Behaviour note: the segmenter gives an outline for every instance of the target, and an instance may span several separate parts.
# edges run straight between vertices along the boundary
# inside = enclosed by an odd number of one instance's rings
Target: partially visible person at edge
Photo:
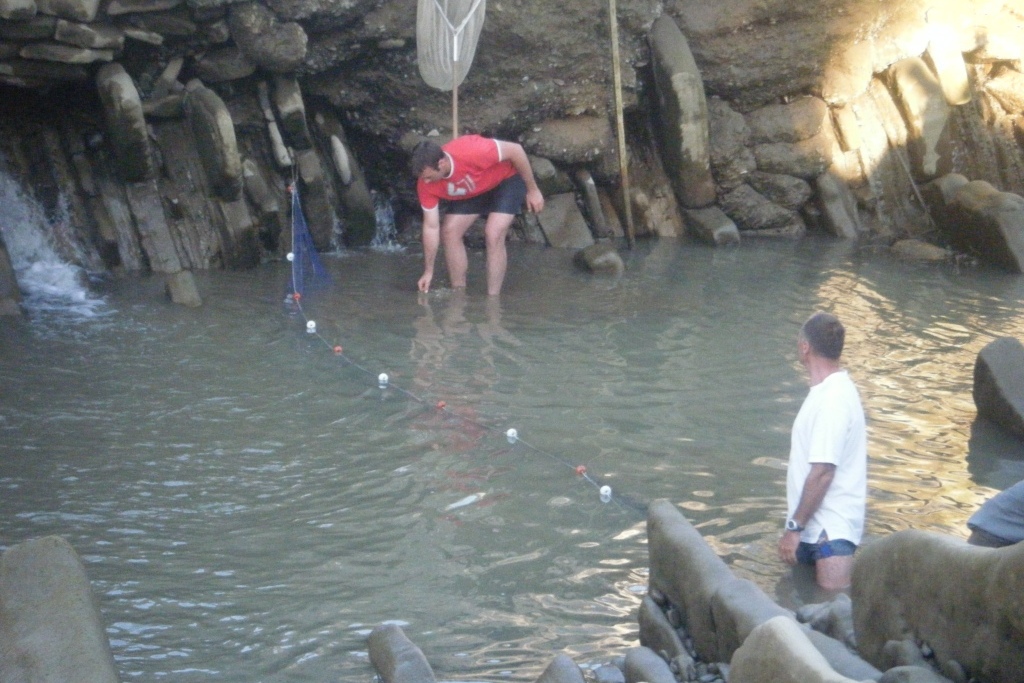
[[[515,143],[466,134],[442,146],[429,141],[420,142],[411,153],[410,169],[417,178],[417,191],[423,212],[424,271],[418,282],[419,291],[428,293],[434,274],[434,266],[439,244],[443,244],[451,287],[465,288],[468,259],[463,239],[467,230],[480,215],[486,215],[485,233],[487,288],[488,296],[500,294],[507,267],[506,236],[513,219],[522,207],[525,198],[528,210],[539,212],[544,208],[544,198],[536,183],[529,160],[522,146]],[[446,201],[443,226],[440,222],[440,200]]]
[[[968,520],[967,525],[971,532],[967,542],[972,545],[995,548],[1013,545],[1024,540],[1024,481],[1021,481],[986,501]]]
[[[800,361],[808,373],[810,389],[793,424],[787,479],[788,514],[784,532],[778,544],[779,557],[789,565],[813,565],[818,586],[828,591],[840,591],[849,587],[854,553],[863,533],[867,490],[866,476],[867,460],[865,416],[857,389],[839,362],[845,339],[845,328],[834,315],[818,311],[802,325],[797,344]]]

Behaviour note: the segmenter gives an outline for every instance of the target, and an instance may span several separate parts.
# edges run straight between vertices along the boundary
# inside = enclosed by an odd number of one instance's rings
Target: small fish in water
[[[484,492],[480,492],[468,496],[458,501],[447,506],[444,510],[448,511],[470,505],[484,498],[485,494]]]

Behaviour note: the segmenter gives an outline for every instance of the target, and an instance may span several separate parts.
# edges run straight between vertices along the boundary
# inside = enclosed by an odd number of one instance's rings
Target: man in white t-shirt
[[[810,390],[793,424],[787,482],[788,513],[785,531],[778,545],[780,558],[788,564],[809,564],[814,566],[817,585],[831,592],[849,588],[854,553],[863,533],[867,490],[866,475],[867,458],[865,417],[857,389],[840,363],[846,331],[834,315],[818,311],[803,324],[798,340],[799,359],[809,374]]]

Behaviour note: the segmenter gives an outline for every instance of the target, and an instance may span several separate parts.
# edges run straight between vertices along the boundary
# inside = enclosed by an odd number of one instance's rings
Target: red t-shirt
[[[476,135],[466,135],[458,138],[442,146],[452,163],[452,172],[448,177],[434,182],[417,181],[417,192],[422,208],[429,211],[437,208],[440,199],[451,200],[467,199],[486,192],[517,173],[511,162],[502,158],[497,140]]]

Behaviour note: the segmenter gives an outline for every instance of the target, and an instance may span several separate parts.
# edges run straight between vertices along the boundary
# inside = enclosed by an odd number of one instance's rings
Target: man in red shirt
[[[429,292],[438,246],[443,243],[451,287],[465,288],[468,259],[463,239],[467,230],[480,215],[487,215],[485,227],[487,288],[489,297],[500,293],[507,266],[506,237],[513,218],[521,209],[524,199],[529,210],[539,212],[543,209],[544,199],[537,185],[526,153],[520,144],[467,134],[441,146],[429,141],[420,142],[412,152],[410,169],[417,178],[417,191],[423,212],[423,241],[425,268],[417,287],[422,292]],[[440,200],[445,200],[446,213],[443,226],[440,221]]]

